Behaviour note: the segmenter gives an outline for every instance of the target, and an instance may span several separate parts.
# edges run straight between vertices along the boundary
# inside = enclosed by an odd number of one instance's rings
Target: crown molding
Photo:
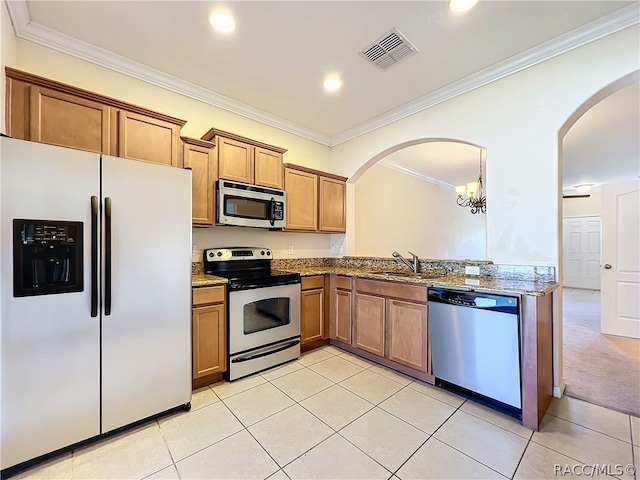
[[[436,185],[450,190],[455,190],[455,186],[448,183],[423,174],[417,171],[400,164],[391,160],[384,158],[376,163],[422,180]]]
[[[56,31],[31,21],[25,0],[11,0],[6,3],[16,36],[160,87],[202,102],[268,125],[330,147],[335,146],[500,79],[584,45],[634,25],[640,23],[640,11],[635,3],[555,38],[440,89],[333,136],[326,135],[209,90]]]
[[[640,23],[640,8],[635,4],[616,11],[514,56],[480,71],[406,104],[331,137],[331,147],[335,146],[426,109],[483,86],[562,54],[634,25]]]
[[[330,137],[256,108],[191,83],[95,46],[31,21],[25,0],[12,0],[6,2],[16,36],[89,62],[208,104],[246,117],[327,146],[330,146]]]

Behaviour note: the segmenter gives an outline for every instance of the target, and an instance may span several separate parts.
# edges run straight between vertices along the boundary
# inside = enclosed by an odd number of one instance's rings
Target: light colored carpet
[[[564,377],[566,384],[565,394],[622,412],[640,416],[640,340],[600,334],[600,291],[565,288],[563,292],[563,355]]]

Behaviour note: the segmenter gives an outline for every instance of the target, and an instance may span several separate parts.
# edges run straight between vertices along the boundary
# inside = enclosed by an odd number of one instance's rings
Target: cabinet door
[[[318,184],[317,175],[288,168],[285,171],[286,211],[286,229],[293,230],[316,231],[318,226]]]
[[[319,183],[319,230],[330,232],[346,232],[346,183],[342,181],[320,176]]]
[[[283,189],[283,165],[282,154],[264,148],[254,147],[254,160],[255,184],[258,185],[280,189]]]
[[[225,337],[226,333],[225,310],[223,303],[216,305],[193,308],[192,313],[193,379],[216,373],[222,372],[226,370],[226,344]]]
[[[354,346],[361,349],[380,356],[384,358],[385,352],[385,299],[381,297],[355,293],[355,342]]]
[[[218,151],[218,178],[231,180],[254,184],[254,173],[253,150],[253,146],[238,141],[221,137],[216,137],[216,143]]]
[[[132,159],[148,161],[177,167],[181,166],[178,143],[180,127],[164,121],[128,111],[118,110],[118,156]]]
[[[73,148],[99,153],[110,154],[109,147],[109,107],[97,102],[80,98],[45,88],[31,85],[30,92],[29,139],[32,141]]]
[[[194,225],[205,225],[209,226],[214,225],[215,219],[215,197],[214,193],[216,174],[216,166],[215,149],[188,144],[184,144],[183,149],[183,155],[184,167],[190,167],[192,170],[192,221]]]
[[[324,331],[324,289],[315,289],[301,292],[301,330],[302,344],[304,344],[325,338]]]
[[[423,372],[429,373],[428,362],[428,336],[427,309],[426,305],[397,300],[387,299],[388,343],[388,358],[391,360]]]
[[[332,303],[333,309],[333,323],[331,331],[331,338],[351,345],[351,292],[343,290],[335,290],[334,295],[334,300]]]

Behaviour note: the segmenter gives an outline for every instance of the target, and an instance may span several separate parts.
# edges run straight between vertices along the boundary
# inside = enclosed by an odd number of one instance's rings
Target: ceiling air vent
[[[418,52],[419,51],[395,28],[385,34],[373,43],[362,50],[359,54],[380,69],[384,71],[401,60]]]

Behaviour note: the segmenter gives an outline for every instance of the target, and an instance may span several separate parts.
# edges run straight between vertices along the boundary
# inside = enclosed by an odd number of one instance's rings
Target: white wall
[[[640,69],[640,27],[636,25],[495,82],[336,146],[331,150],[331,165],[334,172],[351,178],[363,167],[385,156],[398,145],[424,138],[450,138],[485,146],[487,150],[486,184],[487,202],[487,258],[499,263],[558,266],[560,241],[558,218],[560,199],[558,153],[558,133],[563,124],[578,107],[600,89],[618,79]],[[357,244],[351,237],[353,231],[347,234],[347,254]]]
[[[468,209],[456,205],[456,192],[384,166],[377,164],[368,169],[355,183],[355,238],[356,242],[355,255],[389,257],[394,250],[404,254],[410,250],[423,258],[446,259],[486,259],[486,216],[481,214],[472,215]]]
[[[5,65],[11,65],[15,64],[16,58],[16,38],[14,34],[5,2],[0,2],[0,65],[1,69],[0,76],[0,133],[6,133],[5,116],[5,94],[6,88],[4,70]]]
[[[562,204],[563,210],[562,217],[565,218],[569,217],[592,216],[598,216],[602,214],[601,203],[601,191],[591,191],[588,198],[563,198]]]

